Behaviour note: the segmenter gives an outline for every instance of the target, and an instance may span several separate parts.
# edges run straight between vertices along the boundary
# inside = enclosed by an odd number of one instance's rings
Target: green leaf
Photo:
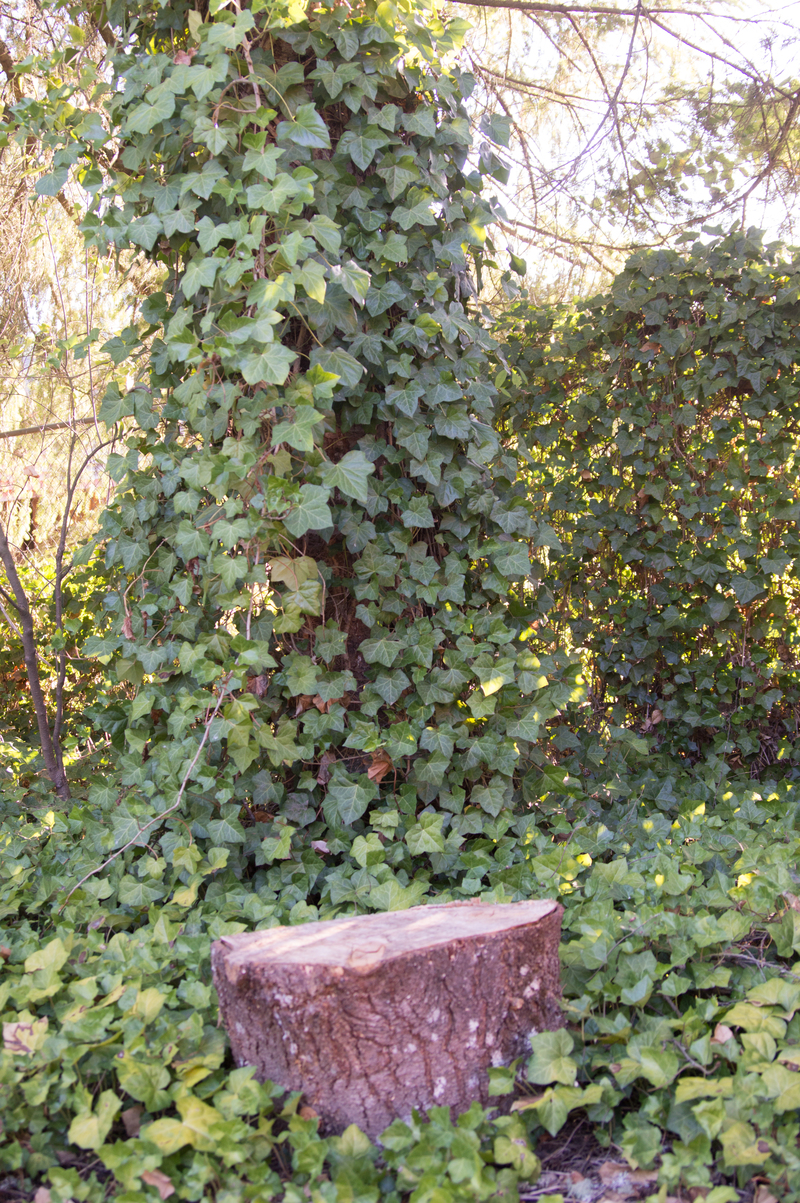
[[[372,161],[377,151],[389,142],[388,136],[375,126],[368,126],[364,131],[358,132],[351,130],[346,131],[340,139],[337,148],[337,154],[348,155],[361,171],[365,171]]]
[[[278,125],[277,136],[279,142],[290,142],[294,145],[314,149],[328,149],[331,145],[328,129],[323,118],[317,111],[314,105],[310,103],[298,106],[292,122],[282,122]]]
[[[36,195],[47,196],[57,196],[66,184],[69,177],[69,167],[62,167],[48,174],[42,176],[36,181],[35,188]]]
[[[216,275],[222,261],[216,258],[206,258],[198,256],[191,260],[188,264],[181,279],[181,287],[184,294],[187,298],[193,297],[200,288],[209,288],[213,286]]]
[[[403,910],[418,905],[420,901],[428,891],[428,882],[413,879],[405,889],[395,878],[391,877],[371,889],[368,898],[369,902],[376,910],[385,911]]]
[[[577,1064],[569,1055],[574,1046],[574,1040],[564,1028],[553,1032],[543,1032],[529,1037],[533,1053],[528,1063],[527,1074],[530,1081],[538,1084],[561,1083],[567,1086],[573,1086],[577,1075]]]
[[[445,843],[442,832],[443,814],[422,814],[417,824],[411,826],[407,832],[405,839],[410,852],[415,856],[427,853],[444,851]]]
[[[159,124],[171,117],[175,109],[175,94],[169,91],[162,91],[153,102],[143,103],[137,106],[128,116],[125,123],[125,131],[130,134],[148,134],[156,129]]]
[[[96,1109],[81,1112],[74,1117],[70,1125],[67,1136],[68,1141],[80,1148],[90,1150],[97,1150],[104,1142],[118,1113],[122,1108],[122,1103],[112,1090],[103,1090],[97,1100]]]
[[[133,243],[151,251],[163,229],[163,223],[161,217],[154,213],[149,213],[132,221],[128,229],[128,235]]]
[[[376,791],[372,783],[363,776],[358,782],[331,783],[327,791],[325,802],[326,810],[330,807],[340,823],[345,826],[349,826],[363,815],[369,805],[374,799]]]
[[[260,352],[247,354],[242,361],[242,375],[248,384],[268,384],[283,385],[297,356],[296,351],[279,343],[275,342],[268,344],[264,350]]]
[[[402,644],[388,633],[375,628],[372,635],[361,643],[360,650],[367,663],[377,663],[390,668],[402,650]]]
[[[341,384],[348,388],[354,388],[359,382],[365,370],[361,364],[341,348],[332,350],[316,348],[312,352],[310,358],[311,366],[317,365],[325,371],[333,374],[339,377]]]
[[[305,484],[301,486],[299,501],[293,504],[289,512],[283,519],[285,527],[293,537],[298,538],[310,531],[322,531],[332,526],[332,518],[328,503],[330,496],[329,489],[319,486]]]
[[[325,464],[320,472],[325,485],[331,492],[335,488],[364,505],[368,498],[368,480],[375,470],[374,464],[369,461],[361,450],[348,451],[336,464]]]
[[[352,259],[346,263],[334,266],[331,270],[331,277],[360,305],[364,304],[370,285],[370,274],[356,264]]]
[[[737,599],[741,605],[747,605],[765,592],[766,586],[757,581],[745,576],[738,575],[733,577],[731,583]]]
[[[311,406],[301,406],[295,412],[293,417],[276,425],[273,429],[272,434],[271,445],[276,446],[282,443],[286,443],[300,451],[312,451],[315,445],[314,432],[314,427],[324,421],[324,416]]]

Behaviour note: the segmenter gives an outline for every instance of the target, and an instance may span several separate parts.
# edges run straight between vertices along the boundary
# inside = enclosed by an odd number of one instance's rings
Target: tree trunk
[[[60,745],[54,741],[49,725],[46,705],[40,679],[34,627],[26,593],[19,577],[5,531],[0,523],[0,562],[4,567],[13,593],[20,624],[22,645],[31,696],[37,723],[43,759],[47,773],[59,797],[66,801],[71,797],[61,755]]]
[[[562,908],[553,901],[536,901],[511,904],[458,903],[319,922],[227,937],[212,944],[212,968],[222,1014],[238,1065],[255,1064],[259,1077],[302,1092],[329,1131],[340,1131],[353,1122],[373,1138],[396,1118],[408,1118],[412,1109],[448,1104],[456,1115],[476,1099],[488,1103],[488,1068],[508,1063],[526,1052],[530,1033],[561,1027],[558,948]]]

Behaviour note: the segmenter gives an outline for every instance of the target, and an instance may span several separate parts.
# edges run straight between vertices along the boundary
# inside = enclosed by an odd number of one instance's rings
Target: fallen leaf
[[[371,763],[367,771],[367,776],[371,780],[379,783],[394,766],[392,761],[387,752],[380,749],[372,753]]]
[[[772,1193],[768,1187],[764,1185],[759,1185],[756,1190],[754,1197],[753,1203],[778,1203],[776,1196]]]
[[[51,1203],[51,1193],[48,1188],[40,1186],[36,1191],[33,1197],[33,1203]]]
[[[170,1178],[160,1170],[145,1170],[141,1176],[143,1181],[157,1189],[161,1199],[165,1200],[175,1193],[175,1188]]]
[[[299,695],[297,698],[295,712],[295,718],[310,708],[314,701],[313,695]]]
[[[174,65],[191,65],[193,59],[197,52],[197,48],[193,47],[188,50],[178,50],[173,59]]]
[[[630,1167],[625,1163],[619,1163],[608,1161],[602,1163],[598,1170],[598,1174],[604,1185],[608,1184],[621,1174],[627,1175],[630,1171]]]
[[[268,688],[269,680],[267,674],[262,674],[248,678],[246,690],[260,700],[265,696]]]
[[[789,908],[796,911],[800,911],[800,898],[794,894],[789,892],[784,892],[783,896],[788,904]]]
[[[326,841],[324,840],[316,840],[311,842],[312,849],[322,854],[328,854],[330,850]]]
[[[732,1029],[721,1022],[716,1024],[713,1036],[712,1037],[710,1043],[724,1044],[734,1036]]]
[[[312,698],[312,704],[322,713],[328,713],[332,705],[340,699],[335,699],[327,701],[324,701],[319,693]]]
[[[9,959],[11,955],[11,950],[8,946],[0,945],[0,959],[4,960],[4,961]]]
[[[320,759],[317,780],[318,784],[326,785],[330,779],[330,766],[335,763],[336,757],[331,751],[325,751]]]
[[[303,1105],[299,1110],[300,1119],[306,1120],[318,1118],[319,1114],[314,1108],[309,1105]]]
[[[659,724],[663,719],[663,713],[658,709],[653,709],[651,716],[651,721],[653,725]]]
[[[134,1138],[138,1136],[140,1131],[140,1123],[143,1110],[141,1106],[135,1105],[122,1111],[120,1116],[127,1134],[129,1138]]]

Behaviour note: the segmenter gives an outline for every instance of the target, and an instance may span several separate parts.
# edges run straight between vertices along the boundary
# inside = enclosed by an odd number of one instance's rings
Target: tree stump
[[[373,1138],[396,1118],[408,1118],[412,1110],[448,1104],[456,1115],[476,1099],[488,1103],[488,1067],[507,1064],[527,1051],[530,1033],[561,1027],[558,949],[562,908],[551,900],[508,904],[458,903],[304,924],[224,937],[211,946],[212,969],[223,1018],[238,1065],[255,1065],[258,1077],[303,1093],[327,1131],[340,1131],[353,1122]]]

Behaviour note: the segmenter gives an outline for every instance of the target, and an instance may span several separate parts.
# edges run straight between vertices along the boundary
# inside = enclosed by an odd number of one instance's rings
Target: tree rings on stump
[[[396,1118],[408,1118],[412,1110],[448,1104],[456,1115],[476,1100],[488,1103],[488,1067],[507,1064],[527,1051],[529,1034],[561,1026],[558,950],[562,908],[552,900],[504,904],[459,903],[419,907],[397,912],[336,919],[225,937],[211,945],[212,969],[223,1018],[238,1065],[255,1065],[258,1077],[300,1092],[321,1117],[324,1130],[339,1132],[353,1122],[373,1138]]]

